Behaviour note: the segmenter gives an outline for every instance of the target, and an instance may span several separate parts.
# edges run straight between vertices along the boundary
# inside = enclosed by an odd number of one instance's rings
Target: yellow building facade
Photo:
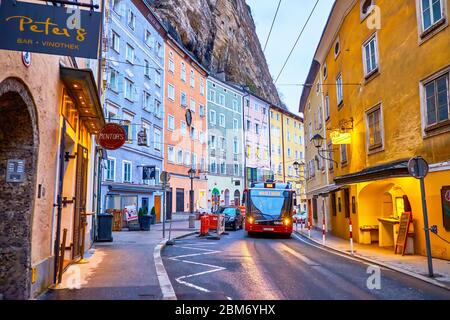
[[[271,154],[271,167],[275,181],[292,183],[293,188],[297,191],[297,202],[300,206],[302,210],[306,210],[306,205],[305,186],[303,176],[303,164],[305,160],[303,119],[297,115],[279,107],[272,106],[270,112],[270,132]],[[294,165],[296,162],[300,164],[298,172]]]
[[[323,106],[322,117],[326,130],[323,134],[322,149],[332,156],[333,161],[324,160],[328,166],[326,170],[333,187],[328,193],[331,229],[333,234],[348,239],[350,217],[353,224],[354,241],[367,244],[376,243],[381,247],[391,248],[395,245],[398,232],[398,219],[403,212],[412,211],[414,235],[408,241],[414,244],[414,253],[426,256],[425,238],[420,183],[408,173],[408,160],[417,156],[423,157],[430,165],[430,171],[425,179],[426,197],[429,225],[437,227],[439,237],[431,233],[431,249],[433,257],[450,260],[450,245],[443,239],[450,240],[450,98],[449,89],[450,59],[450,30],[448,23],[450,13],[448,0],[428,1],[394,1],[380,0],[352,1],[336,1],[315,55],[309,78],[317,80]],[[316,94],[315,89],[311,85],[303,93],[299,111],[305,111],[305,123],[311,120],[311,113],[307,112],[309,103]],[[332,139],[345,138],[349,144],[332,144]],[[314,155],[307,152],[307,163]]]

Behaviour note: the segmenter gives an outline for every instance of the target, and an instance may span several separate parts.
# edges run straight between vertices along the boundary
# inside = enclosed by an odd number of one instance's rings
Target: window
[[[192,154],[192,169],[196,170],[197,168],[198,161],[198,157],[197,154],[193,153],[195,154]]]
[[[146,135],[144,136],[146,137],[145,141],[141,141],[145,143],[145,147],[149,147],[149,141],[150,127],[149,123],[142,121],[143,122],[142,125],[142,131],[144,131]]]
[[[115,175],[116,159],[114,158],[108,157],[107,161],[106,162],[106,170],[105,179],[109,181],[115,181]]]
[[[129,27],[133,30],[135,30],[135,25],[136,17],[134,13],[133,13],[131,9],[129,11],[127,23]]]
[[[119,90],[118,79],[119,81],[119,74],[116,70],[112,69],[110,69],[109,86],[108,88],[113,91],[117,93]]]
[[[338,105],[340,105],[343,101],[343,87],[342,78],[342,74],[339,74],[336,80],[336,84],[337,96]]]
[[[187,94],[185,92],[181,92],[180,98],[180,102],[182,107],[186,107],[187,105]]]
[[[224,106],[225,104],[225,96],[222,94],[219,95],[218,103],[219,105]]]
[[[151,49],[153,48],[154,43],[154,39],[150,31],[146,30],[145,29],[145,33],[144,40],[145,44]]]
[[[379,106],[374,109],[369,111],[366,115],[367,127],[367,138],[368,142],[369,150],[372,150],[376,148],[382,147],[383,143],[382,124],[382,119],[381,106]]]
[[[420,8],[422,27],[422,33],[430,29],[436,25],[440,22],[444,20],[444,6],[442,0],[420,0]]]
[[[291,142],[289,141],[291,141],[291,136],[290,131],[287,131],[287,141]]]
[[[373,3],[373,0],[361,0],[360,5],[361,6],[361,10],[360,14],[361,20],[364,20],[371,12],[372,7]]]
[[[145,65],[144,74],[147,78],[150,78],[150,64],[148,60],[144,60]]]
[[[204,134],[201,130],[199,133],[199,142],[202,144],[204,144],[205,140],[204,139]]]
[[[239,152],[239,146],[237,138],[234,138],[233,143],[233,152],[236,156]]]
[[[112,40],[111,47],[118,53],[120,53],[120,36],[116,33],[113,30],[112,35]]]
[[[125,89],[124,94],[125,98],[132,102],[136,101],[135,100],[135,88],[133,82],[128,79],[125,79]]]
[[[175,100],[175,87],[173,85],[169,84],[168,87],[168,98],[173,101]]]
[[[247,145],[247,157],[250,157],[251,153],[251,146],[249,145]]]
[[[190,84],[191,88],[195,88],[195,75],[194,70],[191,70],[190,73]]]
[[[208,100],[214,103],[215,103],[216,99],[216,92],[213,90],[209,90],[209,93]]]
[[[122,0],[113,0],[112,2],[113,10],[120,15],[122,15],[121,8],[122,10]]]
[[[200,93],[203,97],[205,94],[205,90],[204,79],[202,78],[200,78]]]
[[[169,115],[168,118],[168,130],[173,131],[174,129],[174,124],[175,120],[173,116]]]
[[[378,63],[377,42],[377,36],[375,35],[367,41],[363,46],[363,58],[364,62],[365,74],[366,77],[378,70]]]
[[[260,133],[260,126],[257,122],[255,125],[255,132],[258,136]]]
[[[327,78],[328,73],[327,64],[325,63],[323,67],[323,77],[325,81]]]
[[[157,99],[154,100],[155,107],[154,114],[156,118],[162,119],[163,115],[163,111],[161,101],[160,101]]]
[[[180,76],[182,81],[185,82],[186,82],[186,66],[184,62],[182,62],[181,65],[181,74]]]
[[[449,106],[450,102],[449,85],[449,74],[447,70],[445,74],[440,76],[431,81],[425,83],[423,86],[425,102],[425,109],[426,125],[430,130],[430,127],[437,125],[450,119],[449,114],[450,113]]]
[[[200,117],[204,117],[205,115],[205,106],[201,105],[199,107],[199,113]]]
[[[224,114],[220,114],[219,119],[219,124],[221,127],[225,127],[225,116]]]
[[[326,120],[327,122],[330,118],[330,105],[329,98],[328,94],[325,98],[325,110]]]
[[[216,147],[216,137],[213,135],[211,135],[210,145],[211,149],[215,149]]]
[[[226,148],[226,142],[225,138],[221,137],[220,139],[221,143],[221,147],[224,151]]]
[[[126,49],[126,60],[132,64],[134,63],[134,57],[135,59],[134,52],[134,48],[130,45],[127,42]]]
[[[347,145],[340,145],[340,149],[341,161],[342,164],[346,164],[348,160],[347,157]]]
[[[186,122],[182,121],[180,123],[180,132],[181,130],[180,134],[183,136],[186,136],[187,125]]]
[[[287,153],[289,158],[293,157],[292,156],[292,153],[291,148],[288,148],[288,152]]]
[[[155,70],[155,82],[156,86],[161,87],[162,80],[161,73],[157,70]]]
[[[238,126],[238,120],[237,119],[233,119],[233,130],[237,131],[239,129]]]
[[[123,161],[123,172],[122,179],[124,183],[131,183],[132,179],[132,163],[128,161]]]
[[[157,42],[156,45],[156,53],[159,58],[163,58],[163,47],[161,43]]]
[[[226,163],[224,162],[222,162],[220,167],[220,171],[222,175],[226,175],[227,170],[226,169]]]
[[[161,138],[162,138],[160,129],[155,128],[154,131],[154,149],[158,151],[161,151],[162,147],[162,143]]]
[[[210,169],[211,173],[217,173],[217,165],[215,161],[216,160],[212,160],[210,165]]]
[[[196,103],[194,99],[191,99],[190,102],[190,109],[192,112],[196,112]]]
[[[174,73],[175,71],[175,66],[174,61],[173,59],[169,59],[169,64],[168,68],[171,73]]]
[[[147,93],[149,92],[144,91],[143,96],[143,110],[151,112],[152,110],[152,106],[151,102],[152,102],[151,94]]]
[[[340,53],[340,42],[339,38],[338,38],[335,43],[334,50],[335,59],[337,58]]]
[[[247,131],[250,131],[251,129],[251,121],[249,120],[247,120]]]
[[[216,112],[214,110],[210,110],[209,117],[210,115],[210,123],[214,125],[216,124]]]
[[[124,113],[123,116],[123,120],[122,127],[125,131],[127,138],[127,143],[132,143],[133,137],[135,136],[134,133],[136,126],[132,126],[133,120],[134,120],[134,116],[132,114]]]
[[[238,102],[235,100],[234,99],[232,103],[233,105],[233,109],[235,112],[239,112]]]
[[[233,169],[234,173],[234,176],[240,176],[239,164],[234,164],[234,171]]]
[[[179,149],[181,150],[178,150],[177,155],[177,164],[183,164],[183,150]]]
[[[191,153],[189,152],[185,152],[184,161],[184,165],[187,166],[191,166]]]
[[[191,140],[196,140],[197,133],[196,132],[195,127],[191,127],[190,130],[190,136]]]
[[[175,161],[175,157],[174,148],[173,146],[168,146],[168,161],[172,163],[176,162]]]

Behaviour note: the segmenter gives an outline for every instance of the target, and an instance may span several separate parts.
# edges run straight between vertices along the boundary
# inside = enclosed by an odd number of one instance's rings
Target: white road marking
[[[319,264],[311,260],[305,256],[287,246],[287,245],[280,243],[279,245],[280,249],[285,251],[289,253],[305,263],[306,264],[310,266],[319,266]]]
[[[226,268],[224,267],[208,264],[187,260],[184,260],[183,258],[200,256],[205,255],[210,255],[222,252],[223,251],[211,250],[202,248],[194,247],[180,246],[179,248],[202,251],[202,253],[190,254],[177,256],[169,258],[170,260],[177,261],[184,263],[197,265],[212,268],[212,270],[191,274],[179,277],[174,279],[179,283],[191,288],[207,293],[212,292],[205,288],[186,281],[184,280],[192,278],[225,270]]]

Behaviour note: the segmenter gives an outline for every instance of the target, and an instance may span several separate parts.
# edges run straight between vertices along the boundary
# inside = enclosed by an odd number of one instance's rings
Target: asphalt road
[[[245,231],[238,231],[222,237],[220,241],[208,240],[194,236],[176,241],[176,245],[166,247],[162,253],[164,264],[179,300],[358,300],[417,300],[440,299],[450,300],[450,291],[446,290],[397,272],[382,268],[368,269],[372,267],[367,263],[331,253],[310,245],[307,240],[295,235],[290,239],[283,239],[273,236],[248,237]],[[375,277],[379,271],[380,277]]]

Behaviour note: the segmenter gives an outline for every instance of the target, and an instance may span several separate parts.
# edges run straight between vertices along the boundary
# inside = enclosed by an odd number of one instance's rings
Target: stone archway
[[[25,84],[20,79],[12,78],[6,78],[0,85],[0,216],[0,291],[5,299],[28,299],[30,294],[31,244],[31,233],[35,193],[35,187],[38,147],[39,142],[36,109],[33,99]],[[7,159],[17,159],[24,160],[24,182],[7,182],[6,178],[7,172]]]

